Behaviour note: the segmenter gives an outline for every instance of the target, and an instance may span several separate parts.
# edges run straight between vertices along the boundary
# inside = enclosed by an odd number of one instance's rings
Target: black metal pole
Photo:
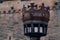
[[[30,37],[30,40],[40,40],[40,37]]]

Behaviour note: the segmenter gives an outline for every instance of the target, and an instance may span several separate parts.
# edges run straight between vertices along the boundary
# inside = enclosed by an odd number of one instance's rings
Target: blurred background
[[[0,40],[9,40],[9,37],[11,37],[11,40],[30,40],[29,37],[23,35],[25,34],[22,32],[24,32],[23,29],[22,14],[21,10],[24,4],[27,8],[27,4],[28,5],[33,2],[39,6],[42,4],[40,3],[44,3],[46,7],[49,6],[51,10],[50,11],[50,20],[48,26],[48,31],[47,36],[41,38],[41,40],[60,40],[60,0],[0,0]],[[14,11],[10,9],[12,8],[10,7],[13,7],[15,11],[14,13],[16,14],[5,14],[7,13],[9,13],[9,11]],[[5,10],[5,13],[4,12]]]

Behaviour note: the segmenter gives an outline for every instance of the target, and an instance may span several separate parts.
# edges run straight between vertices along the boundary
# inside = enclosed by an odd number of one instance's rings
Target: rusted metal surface
[[[33,8],[35,7],[34,4],[30,6],[30,9],[28,10],[24,7],[23,6],[22,13],[23,17],[23,21],[32,20],[36,20],[47,21],[48,23],[50,14],[48,13],[50,13],[49,10],[50,10],[49,7],[44,7],[44,6],[43,2],[41,7],[40,5],[40,9],[37,10]],[[29,8],[29,7],[28,6],[28,8]]]

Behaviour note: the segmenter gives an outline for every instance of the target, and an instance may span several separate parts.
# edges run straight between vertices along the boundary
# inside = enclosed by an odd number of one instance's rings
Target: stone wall
[[[34,2],[36,4],[41,5],[42,2],[46,3],[45,4],[45,6],[49,6],[51,9],[54,5],[55,0],[46,0],[48,1],[44,0],[40,1],[42,0],[36,0],[34,1],[27,1],[29,2],[25,1],[21,2],[22,1],[8,1],[4,2],[1,4],[0,5],[0,11],[3,13],[3,11],[7,11],[5,12],[8,13],[8,12],[10,9],[10,7],[14,6],[14,8],[16,11],[16,13],[15,14],[0,14],[0,40],[9,40],[10,35],[11,36],[11,40],[29,40],[29,37],[25,36],[24,36],[23,32],[23,28],[22,15],[21,10],[23,5],[25,4],[27,6],[29,3]],[[60,38],[59,39],[60,35],[59,36],[60,32],[60,15],[59,17],[60,13],[60,10],[53,9],[55,10],[50,10],[50,19],[48,27],[48,31],[47,36],[41,38],[41,40],[59,40]],[[20,10],[19,12],[17,11]]]

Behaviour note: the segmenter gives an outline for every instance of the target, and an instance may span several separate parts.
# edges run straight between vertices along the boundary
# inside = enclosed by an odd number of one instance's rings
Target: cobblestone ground
[[[26,4],[26,5],[30,3],[30,2],[25,3],[27,2],[23,2],[17,1],[11,2],[7,1],[9,2],[5,2],[1,4],[0,5],[0,11],[2,11],[2,13],[3,13],[4,9],[6,12],[7,13],[8,13],[8,10],[10,10],[11,5],[12,7],[13,5],[17,13],[13,14],[6,14],[0,14],[0,40],[9,40],[10,35],[11,36],[11,40],[29,40],[29,37],[24,36],[23,32],[23,28],[22,15],[21,10],[18,12],[17,11],[19,9],[22,9],[22,5],[25,4]],[[41,40],[60,40],[60,34],[59,36],[60,32],[60,10],[59,10],[53,9],[55,10],[50,10],[50,20],[48,26],[48,31],[47,36],[41,38]],[[51,7],[52,7],[54,2],[53,3],[52,1],[50,5],[46,3],[48,5]],[[37,1],[39,3],[35,3],[37,4],[42,3]]]

